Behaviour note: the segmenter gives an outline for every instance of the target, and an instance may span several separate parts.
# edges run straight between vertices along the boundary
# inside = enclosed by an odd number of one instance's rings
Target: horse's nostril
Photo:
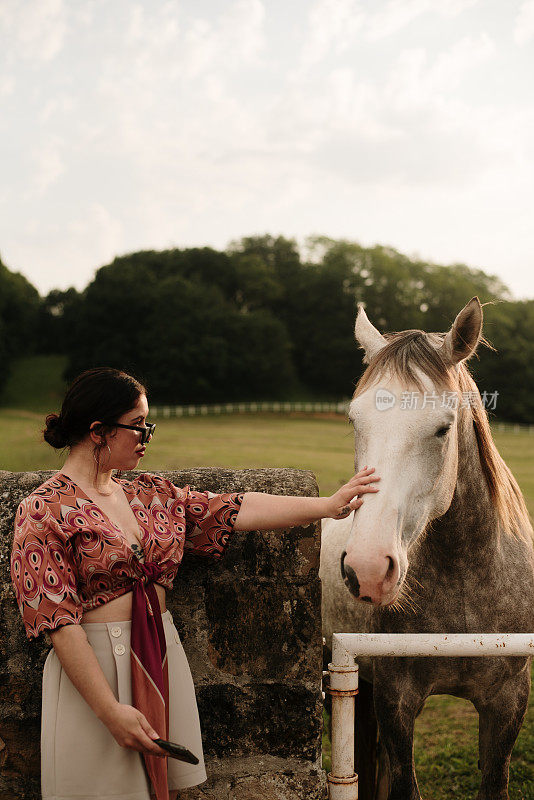
[[[359,597],[360,593],[360,587],[358,579],[354,570],[348,565],[345,570],[345,576],[344,581],[347,586],[351,592],[355,597]]]
[[[389,564],[388,569],[386,574],[386,578],[389,577],[394,570],[395,566],[395,564],[394,559],[388,556],[387,557]]]
[[[340,562],[342,579],[351,592],[355,597],[359,597],[359,589],[360,589],[358,580],[354,571],[349,565],[345,569],[344,560],[346,556],[346,551],[343,551]]]
[[[346,555],[346,551],[343,551],[340,562],[342,579],[345,580],[346,575],[345,574],[344,563],[344,559]]]

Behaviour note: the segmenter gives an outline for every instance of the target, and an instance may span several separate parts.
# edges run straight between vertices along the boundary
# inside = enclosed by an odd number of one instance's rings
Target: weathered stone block
[[[320,755],[322,718],[322,698],[300,684],[275,683],[262,685],[257,682],[240,686],[225,684],[204,685],[197,688],[197,699],[203,730],[206,736],[206,751],[220,758],[227,756],[247,755],[255,751],[284,758],[296,757],[315,762]]]
[[[209,634],[209,660],[222,672],[237,675],[249,674],[256,677],[277,676],[279,680],[297,675],[302,680],[316,680],[322,646],[316,623],[317,604],[320,600],[320,587],[316,582],[310,586],[300,586],[275,580],[258,582],[248,577],[236,582],[230,579],[215,581],[205,590],[205,605]]]
[[[324,772],[311,764],[306,772],[295,759],[282,759],[270,756],[266,757],[226,759],[222,761],[214,760],[212,766],[212,778],[210,783],[180,791],[180,800],[243,800],[247,798],[266,800],[323,800],[327,797],[326,776]]]

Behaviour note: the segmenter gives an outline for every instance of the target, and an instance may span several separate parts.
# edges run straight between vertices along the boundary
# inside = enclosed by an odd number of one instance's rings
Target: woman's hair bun
[[[46,442],[47,442],[56,449],[62,449],[68,445],[68,439],[63,427],[61,417],[55,413],[51,413],[46,418],[46,427],[43,431],[43,435]]]
[[[110,420],[118,420],[124,414],[135,408],[140,396],[147,393],[145,386],[132,376],[122,371],[108,367],[96,367],[87,370],[78,375],[69,387],[63,400],[59,413],[51,413],[47,415],[45,428],[42,432],[46,442],[56,449],[71,448],[86,440],[91,444],[90,433],[91,426],[95,421]],[[94,444],[93,453],[97,457],[99,450],[99,444]]]

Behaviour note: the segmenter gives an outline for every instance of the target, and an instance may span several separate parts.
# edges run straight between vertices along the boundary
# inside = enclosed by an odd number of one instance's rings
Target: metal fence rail
[[[534,656],[534,634],[491,634],[483,633],[459,634],[455,633],[429,634],[370,634],[334,633],[332,639],[332,661],[329,665],[330,684],[327,690],[332,697],[331,738],[331,771],[328,775],[328,795],[330,800],[358,800],[358,777],[354,770],[354,744],[355,696],[358,692],[358,667],[355,659],[359,656],[432,657],[517,656]]]
[[[284,414],[297,412],[304,413],[310,413],[339,414],[347,417],[350,399],[333,402],[300,402],[268,401],[190,405],[177,405],[151,406],[150,416],[156,418],[184,417],[233,414],[276,413]],[[524,432],[534,435],[534,425],[504,422],[492,422],[492,428],[499,432],[519,433]]]

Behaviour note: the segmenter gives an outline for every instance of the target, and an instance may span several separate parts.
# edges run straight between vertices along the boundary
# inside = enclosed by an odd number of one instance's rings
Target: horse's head
[[[399,596],[407,573],[409,552],[432,520],[444,514],[450,506],[457,480],[458,456],[458,418],[466,399],[459,394],[461,363],[473,354],[481,338],[482,310],[478,297],[474,297],[460,312],[447,334],[410,330],[384,336],[371,324],[360,304],[356,321],[355,337],[365,351],[364,362],[369,365],[357,385],[349,413],[355,432],[355,467],[357,472],[366,465],[374,466],[381,479],[378,493],[365,494],[363,504],[355,514],[351,532],[341,559],[341,570],[346,584],[353,595],[361,600],[384,606],[394,603]]]

